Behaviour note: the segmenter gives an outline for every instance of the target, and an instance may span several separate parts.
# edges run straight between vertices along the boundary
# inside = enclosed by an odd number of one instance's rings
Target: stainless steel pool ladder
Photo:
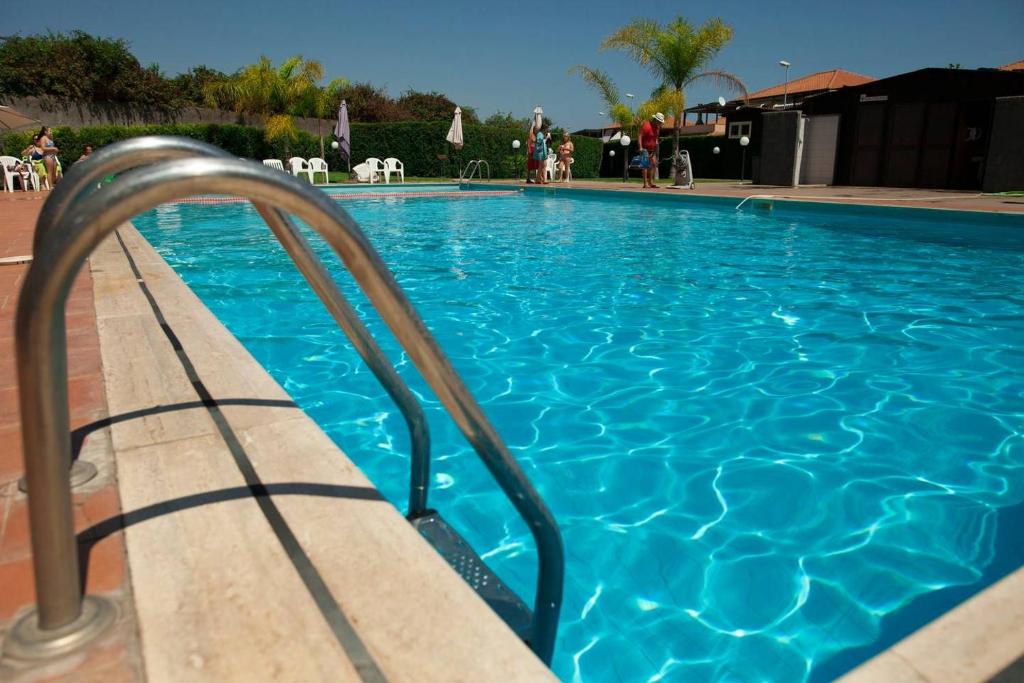
[[[482,166],[486,166],[487,172],[487,180],[490,180],[490,173],[489,164],[486,160],[480,159],[475,160],[471,160],[460,175],[459,182],[471,182],[472,178],[476,175],[482,180],[483,176]]]
[[[96,151],[88,161],[75,165],[52,191],[38,218],[33,259],[21,291],[16,317],[16,348],[37,608],[15,623],[5,638],[4,655],[22,659],[45,659],[85,646],[112,624],[116,610],[107,598],[82,595],[72,512],[70,450],[64,310],[71,284],[87,258],[106,236],[135,216],[168,201],[198,194],[237,195],[250,201],[404,415],[412,440],[409,520],[547,664],[551,661],[562,598],[565,559],[561,536],[555,520],[365,235],[341,207],[316,188],[256,163],[240,160],[213,146],[183,137],[145,137],[120,142]],[[429,434],[422,409],[288,215],[293,214],[307,223],[333,248],[529,527],[538,548],[539,565],[533,612],[487,568],[479,556],[427,503],[429,475]],[[111,184],[97,187],[97,180],[121,173]]]

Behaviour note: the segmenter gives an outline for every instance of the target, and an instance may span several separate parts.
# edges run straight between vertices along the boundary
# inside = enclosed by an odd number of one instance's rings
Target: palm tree
[[[605,105],[611,118],[619,127],[621,134],[637,139],[637,133],[644,122],[652,117],[654,113],[663,109],[671,109],[672,102],[663,94],[643,102],[634,110],[624,103],[619,96],[618,90],[614,83],[606,72],[582,65],[577,65],[569,69],[569,75],[578,73],[584,81],[593,87],[597,91]]]
[[[652,98],[665,104],[674,117],[673,165],[676,185],[681,185],[681,169],[676,162],[679,155],[681,122],[685,112],[685,89],[702,81],[709,81],[725,90],[747,96],[747,89],[738,77],[728,72],[719,70],[707,70],[708,66],[733,36],[733,29],[717,18],[710,19],[698,28],[682,17],[678,17],[663,26],[656,20],[638,19],[619,29],[603,42],[601,48],[623,50],[651,72],[660,83]]]
[[[265,128],[265,137],[268,142],[283,140],[287,151],[288,142],[295,142],[298,138],[298,132],[293,119],[293,114],[309,101],[311,92],[317,89],[317,84],[323,76],[323,67],[319,62],[295,56],[275,67],[268,57],[261,56],[258,62],[244,67],[225,81],[212,83],[205,89],[205,99],[209,105],[232,109],[237,112],[259,116]]]
[[[296,112],[304,116],[311,116],[317,118],[317,126],[320,145],[320,158],[324,158],[325,153],[322,126],[322,120],[336,113],[341,97],[341,92],[349,86],[348,79],[338,78],[329,82],[326,86],[320,87],[315,86],[308,89],[303,98],[302,102],[297,107]]]

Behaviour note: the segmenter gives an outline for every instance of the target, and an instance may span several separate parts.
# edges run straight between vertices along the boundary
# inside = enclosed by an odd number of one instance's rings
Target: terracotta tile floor
[[[14,318],[19,289],[27,271],[26,265],[0,265],[0,588],[0,638],[13,619],[32,605],[35,599],[32,571],[26,497],[16,489],[23,470],[14,345]],[[44,670],[6,661],[0,664],[0,680],[23,680],[126,681],[143,679],[137,652],[128,591],[123,533],[118,531],[91,544],[87,539],[80,539],[87,579],[86,592],[112,595],[123,611],[118,627],[94,648],[48,665]],[[68,338],[69,402],[72,430],[108,416],[105,398],[90,274],[85,267],[73,285],[66,311]],[[35,223],[46,193],[0,193],[0,257],[30,254]],[[79,531],[120,515],[121,509],[115,478],[111,477],[106,485],[88,487],[90,492],[74,495],[75,522]]]

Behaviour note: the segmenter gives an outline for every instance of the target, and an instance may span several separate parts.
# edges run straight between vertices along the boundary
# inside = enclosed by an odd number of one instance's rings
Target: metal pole
[[[783,104],[785,108],[788,100],[788,72],[789,68],[787,65],[785,68],[784,95],[784,99]]]
[[[742,148],[741,173],[740,183],[743,184],[745,181],[745,152],[746,148],[744,145]]]
[[[556,522],[380,258],[356,224],[327,195],[288,176],[249,162],[223,158],[197,158],[168,162],[134,171],[76,206],[74,222],[62,222],[36,255],[26,278],[18,309],[17,342],[32,535],[41,628],[51,629],[72,624],[82,614],[67,468],[61,455],[67,447],[67,404],[56,400],[66,392],[65,337],[62,321],[63,309],[72,281],[87,257],[109,233],[134,216],[171,199],[201,193],[241,195],[296,215],[318,232],[338,254],[525,521],[537,543],[540,566],[535,597],[532,648],[547,663],[553,651],[564,578],[564,550]],[[8,644],[35,625],[31,615],[14,625]]]

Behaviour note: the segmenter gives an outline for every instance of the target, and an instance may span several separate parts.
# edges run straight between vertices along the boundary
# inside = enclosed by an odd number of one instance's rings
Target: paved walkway
[[[9,624],[35,602],[26,496],[16,488],[23,471],[14,346],[14,321],[18,292],[29,265],[0,265],[0,445],[0,609],[0,646]],[[66,312],[68,342],[69,404],[72,430],[94,423],[108,416],[103,384],[90,272],[85,267],[71,290]],[[99,647],[66,658],[48,666],[44,672],[0,668],[0,680],[64,680],[105,682],[142,680],[136,656],[131,615],[122,615],[121,624]],[[123,534],[117,531],[90,546],[88,539],[80,538],[80,547],[88,549],[85,571],[88,593],[119,593],[121,604],[131,605],[124,594],[128,591]],[[0,257],[30,255],[33,230],[46,193],[0,195]],[[79,531],[116,517],[122,511],[112,469],[102,467],[100,476],[75,495],[75,523]],[[87,437],[83,449],[100,443],[106,430],[98,430]]]
[[[715,183],[698,183],[694,190],[668,190],[666,182],[662,181],[658,190],[643,190],[638,184],[602,181],[575,180],[568,184],[554,183],[550,187],[597,189],[610,191],[712,196],[735,198],[741,200],[752,195],[771,195],[775,197],[838,203],[985,211],[1004,213],[1024,213],[1024,196],[985,195],[976,192],[918,189],[837,186],[829,187],[798,187],[759,186],[729,182]],[[492,184],[508,184],[515,181],[496,181]]]

